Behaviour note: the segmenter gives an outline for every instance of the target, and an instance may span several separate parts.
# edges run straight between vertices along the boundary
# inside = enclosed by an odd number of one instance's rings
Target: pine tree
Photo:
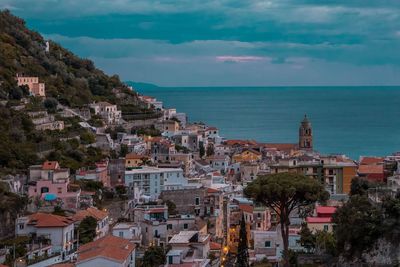
[[[249,267],[249,263],[248,244],[246,226],[244,215],[243,213],[242,215],[242,219],[240,223],[239,241],[236,265],[238,267]]]

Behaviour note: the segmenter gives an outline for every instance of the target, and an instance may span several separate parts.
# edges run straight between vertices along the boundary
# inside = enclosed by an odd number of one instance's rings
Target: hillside
[[[125,120],[149,118],[160,116],[155,110],[149,109],[139,99],[137,93],[121,82],[118,76],[109,76],[94,66],[93,62],[87,59],[82,59],[50,40],[50,50],[46,51],[46,40],[37,32],[27,29],[23,20],[14,16],[8,11],[0,11],[0,174],[26,172],[29,165],[39,163],[46,159],[60,161],[61,165],[74,171],[83,166],[91,166],[97,161],[110,155],[101,150],[87,145],[95,142],[95,135],[79,125],[80,118],[63,118],[57,110],[57,103],[74,108],[81,108],[94,101],[106,101],[117,105],[122,112],[122,116]],[[34,111],[47,111],[58,120],[62,120],[66,127],[62,131],[37,130],[27,112]],[[29,96],[24,86],[19,87],[15,79],[17,74],[39,77],[40,82],[45,83],[46,99]]]
[[[32,76],[38,76],[41,82],[44,82],[46,86],[46,96],[55,98],[61,103],[72,107],[79,106],[89,103],[95,100],[104,100],[118,104],[118,101],[112,91],[114,88],[122,90],[131,97],[131,103],[138,104],[137,95],[121,82],[117,75],[109,76],[94,66],[93,62],[87,59],[81,59],[68,50],[49,40],[50,47],[49,52],[46,52],[46,40],[38,33],[27,29],[23,20],[14,16],[8,11],[0,11],[0,79],[1,83],[0,92],[0,98],[5,99],[17,85],[15,79],[16,74],[22,74]]]

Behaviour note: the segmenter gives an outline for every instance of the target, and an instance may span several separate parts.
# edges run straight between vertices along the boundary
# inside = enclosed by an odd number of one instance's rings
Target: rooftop
[[[135,250],[135,245],[128,240],[110,235],[108,235],[97,240],[83,245],[79,248],[78,253],[78,263],[95,258],[100,257],[107,258],[116,261],[120,262],[124,262],[131,254]]]
[[[75,221],[70,217],[65,217],[51,214],[43,213],[34,213],[36,214],[29,215],[28,218],[29,219],[28,224],[34,226],[38,228],[55,227],[65,227],[73,223]]]
[[[73,217],[73,219],[77,221],[81,221],[85,218],[88,217],[92,217],[99,221],[100,220],[102,220],[108,216],[108,212],[101,210],[98,209],[94,207],[90,207],[85,210],[79,210]]]

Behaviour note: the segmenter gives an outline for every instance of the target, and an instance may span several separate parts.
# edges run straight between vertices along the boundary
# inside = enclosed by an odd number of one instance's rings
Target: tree
[[[203,158],[205,154],[205,148],[203,142],[200,142],[199,145],[199,152],[200,158]]]
[[[334,234],[330,232],[318,230],[314,235],[315,239],[315,245],[317,254],[329,254],[333,256],[337,255],[336,250],[336,240]]]
[[[121,144],[119,155],[121,157],[125,157],[126,155],[127,153],[128,155],[129,150],[127,145],[123,144]]]
[[[358,177],[356,177],[352,179],[351,184],[350,195],[367,195],[370,184],[368,180],[364,178]]]
[[[316,244],[316,238],[313,234],[308,227],[306,223],[303,223],[301,229],[299,233],[300,237],[299,243],[306,249],[308,253],[312,252],[315,248]]]
[[[94,217],[90,216],[84,218],[81,222],[78,227],[79,241],[80,244],[85,244],[93,241],[96,236],[97,221]]]
[[[340,254],[349,260],[354,258],[361,259],[363,253],[369,251],[374,248],[375,242],[381,237],[382,231],[381,223],[383,219],[380,211],[374,204],[370,202],[367,196],[353,195],[349,201],[340,208],[338,208],[333,217],[333,222],[337,225],[334,232],[337,240],[337,249]]]
[[[236,264],[237,267],[249,267],[249,263],[248,244],[247,235],[246,224],[244,214],[242,214],[242,218],[240,224],[239,240]]]
[[[142,267],[158,267],[161,265],[165,264],[166,259],[166,255],[164,250],[162,247],[158,246],[150,246],[145,252],[142,261]]]
[[[210,156],[214,155],[215,151],[214,150],[214,146],[211,144],[210,143],[207,147],[206,152],[206,156]]]
[[[257,202],[269,207],[279,216],[284,249],[285,266],[289,266],[289,237],[290,215],[292,211],[312,204],[318,201],[324,200],[328,198],[327,192],[323,188],[323,187],[317,180],[300,174],[292,173],[279,173],[266,176],[260,176],[247,186],[244,191],[245,195],[252,198]]]
[[[58,102],[55,98],[49,97],[47,98],[45,99],[47,100],[44,100],[43,104],[45,108],[46,108],[49,113],[55,113],[57,110]]]
[[[175,203],[170,200],[166,200],[165,203],[167,205],[168,209],[168,214],[171,215],[175,215],[177,214],[176,205]]]
[[[66,210],[63,210],[60,206],[56,206],[55,205],[54,210],[52,214],[62,216],[66,216],[65,211]]]

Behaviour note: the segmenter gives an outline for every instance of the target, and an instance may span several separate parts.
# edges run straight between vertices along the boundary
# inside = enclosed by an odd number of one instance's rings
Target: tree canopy
[[[142,267],[158,267],[161,265],[165,264],[166,259],[166,255],[164,250],[162,247],[158,246],[150,246],[145,252],[142,261]]]
[[[317,201],[327,200],[329,194],[324,190],[322,185],[315,179],[296,173],[278,173],[265,176],[260,176],[250,183],[244,190],[245,195],[266,206],[271,208],[278,216],[280,218],[281,232],[283,240],[285,261],[286,266],[288,266],[288,242],[289,236],[290,214],[296,209],[314,204]]]

